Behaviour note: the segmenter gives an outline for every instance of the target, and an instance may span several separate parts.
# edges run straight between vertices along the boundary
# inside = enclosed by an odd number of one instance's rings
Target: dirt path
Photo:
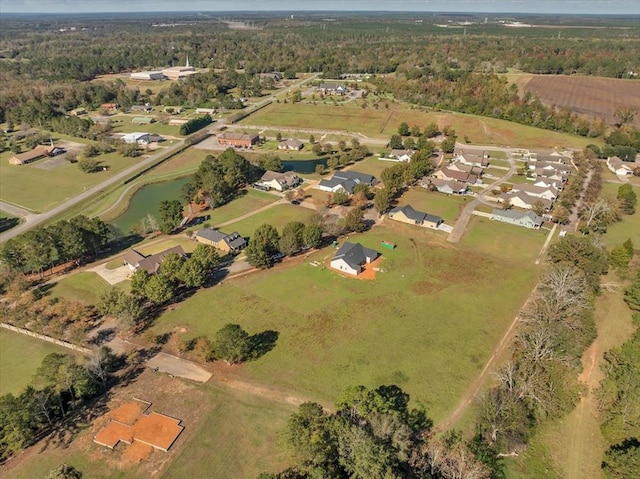
[[[606,443],[599,429],[600,420],[595,392],[604,376],[600,366],[606,351],[623,343],[632,333],[633,329],[630,312],[623,301],[621,292],[606,291],[598,300],[596,308],[596,324],[598,335],[595,340],[582,356],[583,371],[577,379],[587,387],[577,406],[560,424],[556,433],[556,440],[564,445],[553,454],[556,461],[567,479],[602,479],[600,464]]]

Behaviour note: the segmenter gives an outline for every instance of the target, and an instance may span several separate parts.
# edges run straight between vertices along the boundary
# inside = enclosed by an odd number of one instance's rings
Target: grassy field
[[[132,123],[132,119],[137,116],[154,116],[143,113],[137,115],[132,114],[124,115],[115,115],[110,117],[114,133],[124,133],[141,132],[181,138],[184,136],[180,134],[180,125],[168,125],[158,121],[148,124],[138,124]],[[163,146],[165,143],[161,143]]]
[[[399,247],[392,251],[382,250],[385,259],[374,282],[346,278],[328,269],[307,264],[313,260],[323,263],[333,255],[333,249],[323,249],[307,258],[286,262],[271,270],[226,282],[197,294],[161,317],[152,329],[159,333],[185,328],[185,336],[212,335],[225,323],[238,322],[252,334],[269,329],[280,332],[277,347],[262,358],[243,367],[240,374],[264,383],[286,388],[331,404],[345,387],[355,384],[369,385],[398,384],[411,394],[414,404],[423,406],[434,419],[440,419],[450,410],[480,369],[534,284],[537,274],[532,263],[523,266],[521,255],[497,259],[467,248],[454,249],[434,232],[416,231],[408,225],[396,224],[377,227],[368,233],[348,238],[379,250],[381,240],[395,241]],[[224,314],[208,314],[204,311],[224,311]]]
[[[448,224],[453,226],[460,213],[468,201],[472,201],[470,196],[451,196],[436,192],[430,192],[423,188],[413,188],[403,195],[399,203],[401,205],[410,204],[414,209],[441,217]]]
[[[61,159],[58,165],[50,169],[39,168],[46,160],[39,160],[30,164],[21,166],[10,165],[7,160],[11,156],[10,152],[0,153],[0,177],[2,177],[2,187],[0,191],[0,198],[35,211],[43,212],[101,182],[135,163],[138,159],[125,158],[115,153],[101,155],[95,158],[102,164],[109,167],[108,171],[102,171],[90,174],[82,172],[77,165]]]
[[[286,467],[287,461],[277,440],[277,432],[283,429],[290,414],[296,411],[294,407],[283,405],[244,393],[228,390],[221,390],[212,385],[208,387],[207,399],[214,407],[200,424],[194,438],[185,445],[162,477],[165,479],[191,477],[216,477],[230,479],[244,479],[255,478],[262,472],[278,472]]]
[[[77,272],[65,277],[54,284],[49,293],[52,297],[57,298],[63,297],[69,299],[73,299],[85,302],[91,304],[95,304],[99,301],[100,295],[109,288],[109,284],[104,280],[95,272]]]
[[[299,206],[286,204],[277,205],[260,213],[224,227],[224,231],[238,231],[242,236],[249,237],[254,233],[257,228],[263,224],[270,224],[280,231],[288,223],[292,221],[300,221],[307,224],[315,213],[315,211]]]
[[[218,208],[210,210],[211,220],[208,222],[215,225],[229,221],[263,207],[280,199],[278,196],[251,188],[244,191],[244,193],[229,203]]]
[[[352,166],[349,167],[349,170],[369,174],[379,179],[380,179],[382,171],[387,168],[393,167],[396,163],[393,162],[380,160],[377,156],[372,156],[358,162]]]
[[[607,233],[604,237],[605,242],[611,247],[618,245],[629,239],[631,239],[637,252],[640,248],[640,205],[637,205],[635,215],[622,215],[620,221],[608,227]],[[604,183],[603,188],[603,194],[612,199],[616,199],[618,188],[622,185],[609,183]],[[640,187],[633,187],[638,198],[640,198]]]
[[[0,328],[0,396],[10,393],[16,394],[29,383],[44,357],[52,353],[72,353],[69,350],[41,340]]]
[[[462,239],[462,244],[482,254],[486,254],[495,258],[521,262],[525,264],[533,264],[546,238],[547,230],[534,230],[498,222],[483,217],[473,216]]]
[[[399,125],[404,121],[411,125],[423,126],[431,122],[436,122],[441,128],[450,124],[460,136],[467,136],[471,143],[503,145],[513,147],[584,147],[594,140],[536,128],[496,119],[456,113],[440,112],[429,112],[419,108],[414,109],[399,103],[390,102],[388,109],[363,108],[355,103],[337,106],[331,105],[291,104],[278,103],[270,105],[241,121],[241,123],[274,127],[307,128],[325,130],[341,130],[352,133],[359,133],[370,137],[387,138],[396,133]]]

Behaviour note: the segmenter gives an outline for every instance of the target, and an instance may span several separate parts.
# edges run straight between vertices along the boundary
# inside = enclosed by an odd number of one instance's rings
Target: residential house
[[[128,144],[141,144],[145,145],[151,143],[150,133],[138,132],[132,132],[134,133],[129,133],[122,136],[123,141]]]
[[[227,234],[221,231],[208,228],[204,228],[195,233],[194,238],[198,242],[212,246],[227,253],[232,253],[237,252],[245,248],[247,244],[246,240],[237,232]]]
[[[529,158],[529,163],[538,163],[542,162],[554,164],[567,164],[570,162],[570,158],[560,153],[554,151],[548,154],[542,154],[532,153]]]
[[[400,162],[410,162],[412,157],[416,150],[406,149],[392,149],[390,153],[390,157],[395,159]]]
[[[290,139],[282,141],[278,144],[278,149],[281,150],[300,151],[303,147],[303,143],[300,141],[296,139]]]
[[[363,269],[363,265],[370,263],[376,259],[380,254],[376,251],[365,247],[359,243],[353,243],[345,242],[337,251],[330,263],[330,267],[337,270],[356,277]]]
[[[409,224],[436,229],[444,221],[440,217],[419,211],[412,208],[410,204],[397,207],[391,210],[388,214],[389,218],[398,221]]]
[[[432,176],[435,178],[442,180],[456,181],[467,184],[472,185],[477,184],[479,179],[477,175],[471,173],[459,171],[445,167],[435,172]]]
[[[529,169],[538,172],[542,173],[546,172],[549,173],[553,173],[563,175],[569,175],[572,169],[571,166],[559,163],[538,162],[536,163],[529,163]]]
[[[610,171],[617,175],[622,176],[633,175],[633,168],[626,163],[617,156],[607,158],[606,163],[607,166]]]
[[[347,87],[341,84],[331,83],[322,83],[318,88],[323,95],[344,95],[347,91]]]
[[[37,160],[41,158],[47,157],[50,155],[54,148],[49,146],[39,145],[27,152],[14,154],[13,156],[8,159],[9,163],[13,165],[24,165]]]
[[[362,183],[366,184],[370,186],[374,184],[376,178],[371,175],[366,174],[350,170],[345,171],[336,171],[331,179],[322,179],[316,187],[321,190],[332,192],[343,191],[349,194],[352,194],[356,185]]]
[[[183,258],[186,256],[184,251],[181,246],[178,245],[153,255],[146,256],[133,249],[128,250],[123,257],[123,263],[133,271],[140,269],[146,270],[148,274],[156,274],[160,271],[161,265],[167,255],[174,252]]]
[[[259,142],[259,134],[249,134],[229,132],[224,132],[218,136],[218,143],[222,145],[227,145],[236,147],[240,147],[249,148],[253,145]]]
[[[491,216],[491,219],[519,226],[535,229],[540,228],[543,222],[543,218],[531,211],[526,212],[522,212],[511,210],[493,209]]]
[[[513,206],[516,207],[529,210],[533,208],[537,204],[541,204],[545,211],[549,211],[552,205],[552,201],[546,199],[533,196],[523,192],[510,192],[508,193],[504,193],[498,198],[498,202],[503,203],[507,201]]]
[[[148,105],[134,105],[130,107],[130,111],[135,112],[146,112],[148,113],[152,111],[152,107]]]
[[[542,168],[537,168],[532,176],[534,178],[539,178],[543,181],[550,182],[555,182],[561,184],[565,183],[568,179],[568,175],[560,173],[558,170],[546,170]]]
[[[205,114],[214,115],[216,112],[215,108],[197,108],[195,112],[197,114]]]
[[[283,74],[279,72],[268,72],[264,73],[259,73],[258,76],[263,79],[270,79],[274,81],[274,82],[278,82],[282,81],[283,77]]]
[[[271,188],[281,192],[295,187],[302,183],[302,179],[292,172],[281,173],[267,170],[258,183],[263,186]]]
[[[526,184],[515,184],[512,188],[512,192],[523,192],[532,196],[549,200],[555,201],[558,195],[558,189],[551,187],[542,187]]]
[[[564,186],[564,181],[560,180],[556,180],[551,178],[541,176],[534,180],[533,185],[535,186],[547,188],[555,188],[558,190],[562,190]]]
[[[103,103],[101,106],[101,108],[109,110],[115,110],[118,108],[118,104],[116,103]]]
[[[470,166],[474,166],[483,168],[489,166],[489,154],[485,151],[481,151],[460,149],[456,148],[454,152],[453,157],[454,161]]]
[[[460,195],[465,194],[469,191],[466,183],[450,180],[443,180],[436,178],[424,177],[422,180],[422,187],[429,189],[435,189],[442,193],[453,195]]]

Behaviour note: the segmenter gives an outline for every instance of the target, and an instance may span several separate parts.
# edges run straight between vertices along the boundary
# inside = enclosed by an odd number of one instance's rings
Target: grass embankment
[[[246,364],[239,373],[252,380],[288,389],[330,403],[349,385],[397,384],[410,393],[415,404],[425,407],[432,418],[439,420],[449,411],[481,368],[528,294],[538,275],[532,262],[522,263],[522,253],[529,245],[520,245],[516,255],[509,251],[498,258],[466,248],[453,249],[435,232],[400,224],[380,226],[365,234],[350,236],[349,241],[359,241],[382,252],[385,258],[374,282],[348,278],[322,266],[335,252],[328,248],[301,259],[285,263],[272,270],[236,279],[198,293],[160,318],[152,329],[156,334],[186,328],[185,338],[201,335],[212,336],[224,323],[237,322],[253,334],[270,328],[279,332],[277,347],[259,360]],[[398,248],[391,251],[379,248],[382,240],[397,242]],[[523,257],[535,257],[538,247]],[[322,263],[317,268],[307,263],[314,260]]]
[[[45,356],[51,353],[61,353],[72,354],[71,350],[15,332],[0,328],[0,396],[10,393],[17,394],[29,383]]]

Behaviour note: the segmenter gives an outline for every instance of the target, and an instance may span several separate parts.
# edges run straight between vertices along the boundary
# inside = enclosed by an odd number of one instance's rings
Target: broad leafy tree
[[[159,225],[161,231],[166,234],[170,233],[176,229],[180,224],[183,218],[183,207],[179,200],[165,200],[160,203],[159,210],[158,212],[160,220]]]
[[[249,243],[245,251],[248,262],[253,266],[261,268],[267,268],[271,266],[272,262],[272,256],[278,252],[279,235],[276,229],[272,225],[264,224],[258,228],[250,239]]]

